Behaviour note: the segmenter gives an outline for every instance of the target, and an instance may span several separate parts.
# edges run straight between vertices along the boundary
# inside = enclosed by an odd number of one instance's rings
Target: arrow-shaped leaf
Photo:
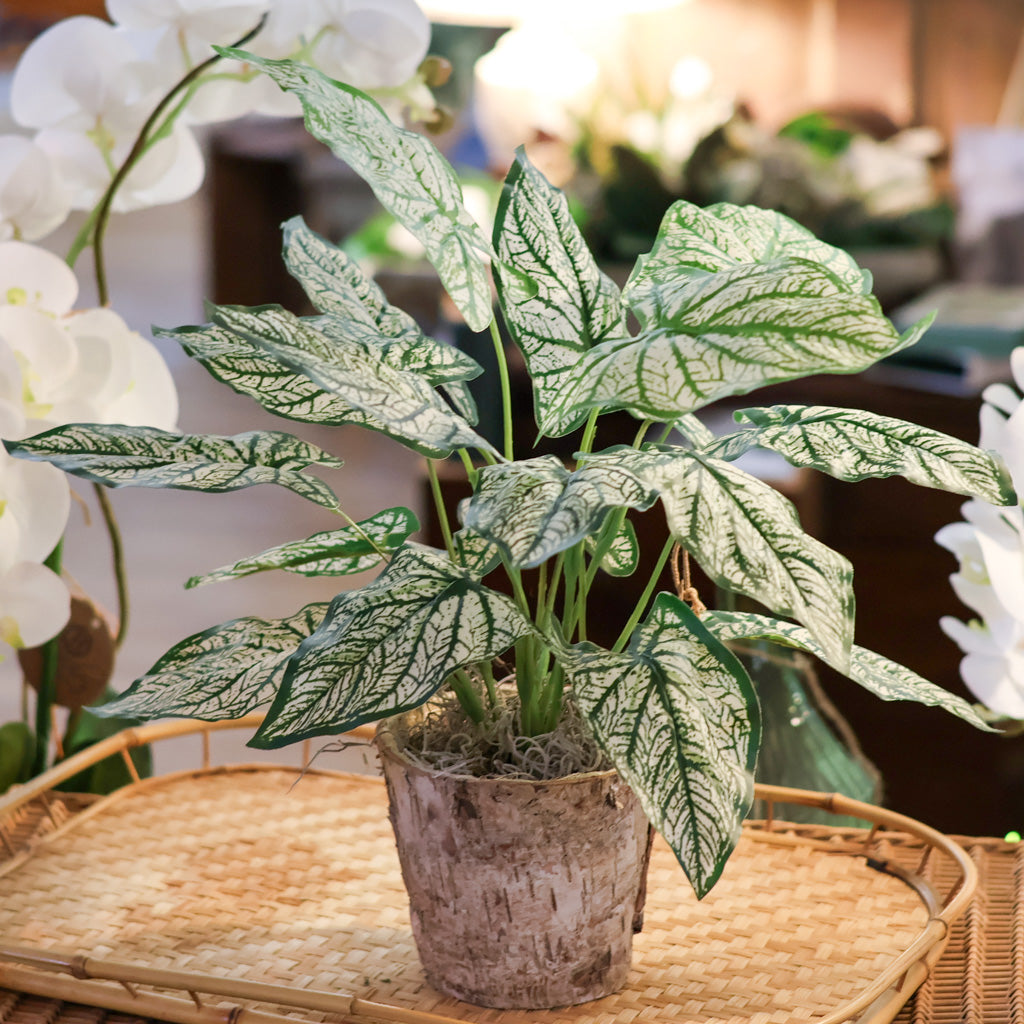
[[[175,645],[121,695],[109,702],[91,709],[95,715],[148,719],[176,716],[212,721],[239,718],[271,700],[281,679],[287,660],[323,619],[327,603],[310,604],[291,617],[273,620],[250,617],[237,619],[198,633]]]
[[[336,395],[352,409],[351,421],[384,434],[429,457],[444,457],[461,446],[493,451],[489,443],[477,434],[419,374],[390,366],[379,349],[356,338],[330,337],[316,329],[315,325],[275,306],[253,308],[214,306],[208,307],[214,325],[231,331],[279,363],[309,378],[317,387]]]
[[[961,440],[916,424],[864,411],[818,406],[788,406],[740,410],[734,414],[738,422],[752,423],[752,428],[726,435],[704,449],[705,454],[731,462],[755,446],[773,450],[797,467],[811,467],[848,482],[870,477],[902,476],[913,483],[977,497],[994,504],[1004,505],[1016,503],[1016,496],[1006,466],[991,454]]]
[[[626,577],[635,572],[639,564],[640,548],[635,528],[629,519],[625,519],[613,538],[610,546],[601,560],[601,568],[610,575],[616,577]],[[595,538],[589,536],[586,543],[587,549],[592,555],[596,553],[597,543]]]
[[[555,455],[485,467],[480,470],[476,492],[459,507],[465,525],[497,544],[513,566],[529,568],[537,565],[598,531],[611,508],[624,507],[644,509],[653,504],[656,494],[625,466],[610,460],[569,472]]]
[[[569,409],[559,397],[567,388],[572,391],[581,353],[610,337],[624,337],[627,333],[618,287],[600,271],[568,209],[564,195],[548,183],[520,149],[506,179],[495,222],[494,242],[499,258],[496,277],[504,316],[527,362],[533,384],[537,420],[546,432],[557,435],[569,432],[586,417],[586,410]]]
[[[996,731],[983,720],[972,706],[956,695],[937,686],[904,667],[862,647],[853,646],[849,669],[841,669],[849,678],[885,701],[913,701],[928,706],[940,707],[984,731]],[[702,619],[704,625],[725,642],[747,639],[759,639],[808,652],[830,663],[826,654],[810,633],[799,625],[752,613],[709,611]]]
[[[215,47],[224,56],[247,62],[262,70],[283,89],[296,95],[302,104],[308,132],[327,145],[369,184],[380,202],[423,244],[427,255],[456,306],[474,331],[484,331],[492,319],[488,242],[464,206],[461,187],[453,168],[430,142],[421,135],[396,126],[373,99],[356,89],[335,81],[313,68],[291,60],[271,60],[240,50]]]
[[[636,632],[627,651],[616,655],[582,643],[561,656],[578,704],[619,771],[638,796],[648,817],[672,848],[700,898],[715,884],[739,837],[741,825],[753,798],[753,776],[760,731],[760,717],[754,687],[739,661],[677,597],[660,594],[647,621]]]
[[[320,628],[305,641],[290,662],[278,695],[252,745],[271,748],[308,737],[343,731],[369,721],[416,707],[428,700],[455,669],[502,653],[533,628],[508,597],[487,589],[439,553],[415,544],[406,544],[376,581],[357,591],[341,594],[332,602]]]
[[[397,507],[385,510],[357,524],[337,530],[317,533],[304,540],[286,543],[200,576],[191,577],[185,585],[190,588],[220,581],[244,577],[267,570],[278,569],[307,576],[338,576],[358,573],[378,565],[382,555],[397,550],[419,526],[416,516],[407,508]]]
[[[647,446],[642,451],[616,450],[588,457],[587,464],[612,462],[622,464],[661,496],[670,530],[717,584],[751,597],[774,610],[805,623],[836,666],[848,665],[853,628],[852,568],[845,558],[802,531],[794,506],[775,489],[729,463],[682,448]]]
[[[309,465],[340,467],[344,463],[311,444],[282,432],[254,431],[227,437],[211,435],[185,435],[150,427],[97,424],[71,424],[51,429],[26,440],[5,442],[9,453],[17,457],[49,463],[71,474],[111,487],[140,486],[216,492],[231,491],[259,484],[278,484],[324,507],[335,509],[339,503],[330,488],[319,479],[302,475]]]

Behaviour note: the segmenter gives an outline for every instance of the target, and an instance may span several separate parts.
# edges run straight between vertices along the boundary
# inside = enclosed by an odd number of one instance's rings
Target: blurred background
[[[424,5],[434,23],[432,51],[451,60],[454,75],[438,95],[453,117],[437,141],[464,177],[468,198],[486,219],[516,145],[525,144],[531,157],[566,193],[589,242],[609,273],[624,279],[636,255],[647,250],[670,201],[755,203],[781,210],[852,254],[874,273],[877,296],[899,325],[937,308],[937,324],[916,348],[856,378],[816,378],[758,393],[758,403],[780,400],[855,406],[914,420],[976,442],[980,394],[986,383],[1009,378],[1009,352],[1024,341],[1024,4],[1019,0],[594,0],[450,1]],[[252,119],[207,131],[208,179],[201,194],[185,203],[120,216],[109,234],[113,306],[139,331],[203,321],[202,300],[253,305],[275,301],[303,312],[303,297],[281,266],[279,224],[295,213],[372,264],[389,295],[433,333],[479,354],[488,351],[456,319],[407,237],[379,213],[370,192],[295,122]],[[270,574],[187,592],[183,580],[264,548],[327,528],[315,507],[269,489],[218,496],[125,490],[115,495],[133,585],[133,623],[114,678],[124,687],[173,642],[214,623],[243,614],[282,615],[333,594],[337,583]],[[808,530],[853,560],[859,609],[857,641],[966,696],[958,674],[959,650],[938,628],[941,615],[967,616],[947,584],[955,560],[932,541],[937,528],[959,519],[961,499],[890,480],[847,485],[780,468],[768,459],[762,472],[794,500]],[[1024,739],[994,739],[934,710],[885,704],[821,670],[822,695],[848,722],[865,757],[881,773],[883,802],[951,833],[1001,835],[1024,828]],[[407,504],[426,517],[418,458],[372,434],[342,430],[302,433],[347,460],[329,480],[355,519],[388,504]],[[179,385],[182,429],[223,433],[283,424],[210,379],[168,343],[159,342]],[[52,21],[80,12],[103,16],[103,3],[84,0],[0,0],[0,95],[22,48]],[[114,606],[107,541],[86,491],[67,546],[68,570],[99,603]],[[22,692],[14,660],[0,666],[0,721],[16,714]],[[350,751],[323,759],[326,764],[365,768],[365,755]],[[810,713],[790,692],[780,712],[797,724]],[[519,381],[518,412],[531,416],[529,394]],[[82,305],[94,301],[84,260]],[[728,420],[730,409],[715,409],[711,423]]]

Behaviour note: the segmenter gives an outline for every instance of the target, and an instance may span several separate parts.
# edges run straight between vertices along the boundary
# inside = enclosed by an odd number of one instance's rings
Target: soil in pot
[[[451,708],[437,717],[417,711],[390,720],[378,730],[378,744],[389,794],[390,810],[420,958],[428,981],[443,993],[481,1006],[528,1009],[576,1004],[614,993],[624,985],[629,972],[633,932],[640,929],[651,831],[634,793],[604,761],[592,740],[583,754],[561,735],[521,745],[518,752],[504,749],[516,745],[499,727],[486,738],[456,724],[446,754],[431,756],[430,726],[447,717],[448,737],[452,734]],[[586,770],[563,774],[566,764],[581,763]]]

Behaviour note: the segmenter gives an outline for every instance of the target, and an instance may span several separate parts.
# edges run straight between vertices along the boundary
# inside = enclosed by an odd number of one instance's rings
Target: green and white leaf
[[[306,576],[340,576],[358,573],[374,567],[381,562],[382,556],[398,549],[419,526],[417,518],[408,508],[397,507],[384,510],[357,524],[337,530],[317,533],[304,540],[286,543],[199,576],[191,577],[185,585],[190,588],[231,579],[240,578],[268,570],[278,569]]]
[[[452,539],[457,563],[474,579],[481,579],[500,564],[501,552],[497,545],[471,528],[464,528],[453,533]]]
[[[651,279],[642,292],[636,289],[625,293],[643,328],[637,338],[605,341],[581,355],[564,389],[551,399],[543,430],[553,423],[577,419],[590,408],[627,409],[636,415],[668,423],[719,399],[812,374],[858,372],[907,345],[882,313],[875,298],[848,292],[829,270],[803,260],[785,258],[767,263],[742,264],[713,274],[679,274]]]
[[[611,545],[601,559],[601,568],[612,577],[627,577],[633,574],[639,565],[640,547],[635,528],[629,519],[625,519],[612,540]],[[596,554],[597,546],[596,537],[587,537],[586,542],[587,551],[592,555]]]
[[[320,623],[327,608],[326,602],[309,605],[290,617],[273,620],[250,617],[233,620],[198,633],[178,643],[160,658],[146,674],[135,680],[127,690],[112,701],[92,709],[99,717],[120,716],[145,720],[166,717],[185,717],[213,721],[238,718],[270,702],[282,678],[287,660]]]
[[[494,244],[499,257],[495,275],[504,317],[527,363],[533,385],[536,416],[544,431],[554,435],[566,434],[581,423],[589,410],[569,407],[563,395],[575,392],[574,383],[581,354],[607,339],[627,336],[625,317],[617,286],[599,269],[573,219],[563,194],[548,183],[520,149],[507,176],[495,219]]]
[[[726,589],[746,594],[780,614],[792,616],[809,628],[834,665],[847,666],[852,642],[854,603],[851,566],[846,559],[802,530],[794,506],[774,488],[729,463],[682,448],[647,446],[641,452],[622,449],[589,457],[586,464],[610,461],[623,465],[660,495],[671,532],[713,581]]]
[[[324,335],[308,322],[276,306],[254,308],[211,306],[208,310],[215,325],[229,330],[256,346],[278,362],[308,377],[315,385],[342,398],[356,414],[351,421],[380,432],[429,457],[444,457],[461,446],[493,451],[492,446],[472,429],[419,374],[391,367],[374,346]]]
[[[958,696],[930,682],[903,666],[862,647],[853,646],[849,669],[839,669],[851,679],[884,701],[913,701],[928,706],[939,707],[985,731],[998,731],[989,726],[973,706]],[[831,664],[826,654],[808,631],[798,625],[752,613],[710,611],[702,617],[703,624],[724,642],[748,639],[759,639],[808,652]]]
[[[275,747],[312,736],[338,732],[419,706],[432,696],[451,673],[464,666],[502,653],[533,628],[508,597],[487,589],[437,551],[409,543],[398,552],[378,579],[359,590],[341,594],[332,602],[321,626],[304,642],[290,662],[278,695],[252,745],[259,747]]]
[[[736,843],[753,795],[753,775],[760,736],[760,716],[754,687],[738,660],[676,596],[664,593],[658,596],[648,620],[636,631],[627,651],[617,655],[583,643],[560,655],[578,704],[615,766],[639,798],[647,816],[673,849],[699,898],[713,887]]]
[[[271,60],[240,50],[215,47],[222,55],[252,64],[268,75],[281,88],[296,95],[302,104],[307,130],[326,145],[368,183],[382,205],[420,241],[451,298],[474,331],[485,331],[492,318],[489,269],[490,244],[464,206],[462,188],[451,165],[424,136],[398,127],[372,98],[356,89],[333,80],[312,67],[290,60]]]
[[[765,263],[784,258],[802,259],[826,268],[848,291],[857,294],[870,294],[872,282],[870,273],[861,269],[845,251],[821,241],[810,231],[787,216],[772,210],[723,203],[701,208],[685,201],[677,201],[664,215],[652,252],[640,258],[629,283],[628,289],[637,297],[651,282],[677,276],[719,272],[742,264]]]
[[[534,567],[600,530],[610,510],[619,507],[646,509],[654,502],[657,494],[626,467],[609,460],[598,465],[586,465],[570,473],[556,456],[547,456],[484,467],[480,470],[475,494],[460,505],[462,523],[498,545],[512,566],[527,568]]]
[[[337,498],[324,481],[302,474],[311,464],[338,468],[344,463],[313,445],[285,433],[270,431],[252,431],[228,437],[212,435],[186,435],[150,427],[98,424],[71,424],[55,428],[24,440],[4,442],[11,455],[33,461],[46,462],[76,476],[110,487],[153,487],[215,492],[231,491],[261,484],[276,484],[329,509],[338,508]]]
[[[993,455],[949,435],[905,421],[858,410],[827,407],[789,405],[736,411],[736,421],[750,423],[753,427],[724,436],[703,450],[710,456],[732,461],[756,446],[777,452],[794,466],[814,468],[846,481],[901,475],[912,483],[973,496],[998,505],[1015,504],[1016,496],[1006,466]]]

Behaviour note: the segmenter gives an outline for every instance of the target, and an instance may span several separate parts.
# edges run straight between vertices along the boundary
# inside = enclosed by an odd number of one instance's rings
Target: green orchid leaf
[[[511,565],[526,568],[534,567],[598,531],[611,508],[624,507],[647,509],[655,502],[656,494],[625,467],[610,461],[569,472],[555,456],[542,456],[537,458],[481,468],[475,494],[459,506],[463,523],[499,546]]]
[[[249,617],[229,621],[196,634],[176,644],[120,696],[90,710],[100,717],[118,716],[142,719],[183,717],[214,721],[239,718],[270,701],[279,685],[288,659],[322,621],[327,603],[310,604],[288,618],[271,620]]]
[[[270,60],[241,50],[215,47],[222,55],[252,64],[270,77],[281,88],[296,95],[303,106],[307,131],[326,145],[368,183],[379,201],[423,244],[427,256],[455,304],[473,330],[485,331],[492,318],[489,264],[491,250],[487,240],[464,206],[462,190],[453,168],[425,137],[396,126],[373,99],[356,89],[333,80],[312,67],[290,60]]]
[[[601,569],[613,577],[627,577],[633,574],[639,565],[640,547],[635,528],[630,520],[626,519],[616,533],[610,546],[601,561]],[[596,553],[597,544],[594,537],[587,537],[586,542],[587,549],[592,555]]]
[[[753,799],[753,775],[760,735],[760,714],[753,685],[737,659],[676,596],[664,593],[658,596],[648,620],[636,631],[626,653],[613,654],[589,644],[578,644],[562,656],[578,705],[622,776],[638,796],[647,816],[673,849],[699,898],[704,896],[717,880],[740,835],[740,827]]]
[[[970,495],[998,505],[1014,504],[1017,498],[1005,465],[991,454],[951,436],[913,423],[858,410],[816,406],[809,407],[789,405],[737,411],[736,420],[753,426],[725,436],[703,449],[706,455],[731,461],[755,447],[774,450],[795,466],[814,468],[846,481],[901,475],[914,484]]]
[[[409,509],[397,507],[385,510],[352,526],[336,530],[317,533],[304,540],[286,543],[200,576],[194,576],[187,581],[186,587],[191,588],[215,582],[244,577],[267,570],[278,569],[306,576],[337,576],[355,574],[374,567],[381,562],[382,556],[398,549],[419,526],[417,518]]]
[[[395,369],[416,372],[434,386],[449,385],[450,394],[460,412],[473,422],[476,417],[475,404],[462,382],[473,379],[483,372],[479,364],[455,346],[437,341],[424,334],[414,319],[404,311],[389,304],[381,288],[363,272],[356,261],[307,227],[300,216],[284,223],[284,258],[289,272],[303,287],[310,300],[323,315],[307,319],[319,332],[342,341],[356,340],[364,344],[375,344],[380,348],[384,362]]]
[[[682,276],[698,276],[730,269],[738,265],[770,262],[783,258],[794,258],[808,261],[827,269],[850,293],[870,294],[872,282],[870,273],[861,269],[846,252],[819,240],[812,232],[781,213],[756,207],[719,203],[703,209],[685,201],[678,201],[671,206],[664,216],[652,251],[639,259],[629,286],[636,296],[653,283]]]
[[[884,701],[911,701],[943,709],[984,731],[997,732],[981,717],[973,706],[958,696],[930,682],[903,666],[862,647],[853,646],[849,669],[839,669],[851,679]],[[747,639],[759,639],[810,653],[831,664],[826,653],[807,630],[796,624],[753,613],[710,611],[702,617],[703,624],[721,640],[727,643]]]
[[[533,384],[536,419],[545,432],[555,435],[568,433],[582,422],[589,410],[568,407],[562,395],[573,392],[580,355],[606,339],[627,336],[625,318],[617,286],[599,269],[570,213],[564,195],[548,183],[520,149],[507,176],[495,219],[494,244],[499,257],[496,278],[504,317],[527,363]]]
[[[360,724],[417,707],[431,697],[453,671],[502,653],[533,629],[510,599],[483,586],[437,551],[409,543],[398,552],[378,579],[357,591],[341,594],[332,602],[321,626],[302,644],[290,662],[278,695],[251,745],[268,749],[309,737],[348,730]]]
[[[37,744],[35,733],[26,723],[19,721],[12,721],[0,725],[0,795],[6,792],[10,787],[28,780],[32,775],[32,770]]]
[[[858,372],[905,347],[913,338],[900,336],[872,297],[848,292],[828,269],[800,259],[785,258],[766,263],[743,264],[713,273],[684,273],[647,280],[626,290],[624,297],[639,319],[643,330],[636,338],[608,340],[581,355],[564,389],[552,399],[541,428],[580,416],[591,408],[628,410],[635,415],[668,423],[719,399],[813,374]]]
[[[269,431],[253,431],[229,437],[210,435],[185,435],[150,427],[97,424],[70,424],[46,431],[26,440],[4,442],[11,455],[33,461],[47,462],[69,473],[109,487],[157,487],[222,493],[261,484],[278,484],[311,501],[333,510],[339,506],[333,491],[319,479],[302,474],[311,464],[338,468],[344,463],[313,445],[285,433]]]
[[[795,508],[777,490],[729,463],[687,449],[647,445],[641,452],[623,448],[588,457],[586,464],[613,462],[623,465],[660,495],[670,531],[716,584],[755,599],[780,614],[792,616],[808,627],[836,666],[848,665],[853,633],[854,600],[850,562],[801,530]]]
[[[207,309],[215,326],[229,330],[255,346],[276,361],[309,378],[319,388],[341,397],[353,411],[350,421],[382,433],[428,457],[443,457],[464,446],[493,452],[491,444],[475,432],[419,374],[390,366],[372,343],[363,343],[356,337],[346,340],[321,333],[314,325],[276,306],[254,308],[211,306]]]

